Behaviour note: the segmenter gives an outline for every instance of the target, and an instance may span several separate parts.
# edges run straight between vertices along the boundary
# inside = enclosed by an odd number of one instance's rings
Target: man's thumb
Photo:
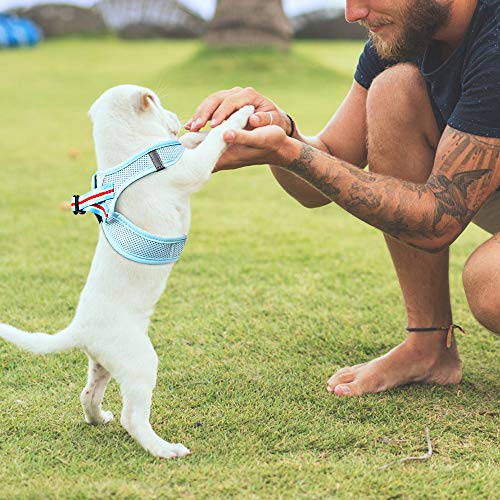
[[[224,141],[228,143],[234,143],[242,145],[251,146],[259,145],[257,141],[251,131],[239,130],[229,130],[223,133],[223,137]]]

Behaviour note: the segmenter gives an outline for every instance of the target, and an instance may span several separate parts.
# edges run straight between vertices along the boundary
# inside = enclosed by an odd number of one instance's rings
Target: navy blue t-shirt
[[[500,138],[500,0],[478,0],[478,4],[466,34],[460,45],[445,61],[441,61],[435,45],[431,43],[426,49],[424,54],[412,61],[418,66],[426,82],[437,123],[442,132],[447,125],[464,132],[486,137]],[[360,57],[354,79],[367,90],[376,76],[395,63],[381,59],[369,41]]]

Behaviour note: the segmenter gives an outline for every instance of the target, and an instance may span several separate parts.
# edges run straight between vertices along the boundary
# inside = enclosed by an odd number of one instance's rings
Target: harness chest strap
[[[91,212],[96,216],[108,241],[113,249],[125,258],[140,263],[154,265],[171,263],[176,261],[180,256],[186,240],[186,235],[174,237],[165,237],[150,233],[138,227],[115,209],[119,197],[130,185],[148,175],[174,166],[182,156],[184,149],[179,141],[167,141],[151,147],[143,151],[115,167],[102,171],[97,172],[92,179],[92,190],[83,195],[74,195],[71,204],[72,210],[75,215]]]

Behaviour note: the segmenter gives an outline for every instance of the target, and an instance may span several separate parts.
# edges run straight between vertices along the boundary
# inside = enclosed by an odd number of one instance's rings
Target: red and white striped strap
[[[72,199],[71,206],[74,214],[82,214],[86,212],[91,212],[101,216],[106,219],[108,215],[105,202],[115,197],[115,192],[113,184],[108,184],[87,192],[83,195],[74,195]]]

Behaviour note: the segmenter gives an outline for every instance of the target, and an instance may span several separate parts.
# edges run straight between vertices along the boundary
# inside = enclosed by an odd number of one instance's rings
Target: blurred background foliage
[[[31,20],[40,28],[45,37],[72,35],[95,35],[113,32],[120,37],[131,39],[156,38],[203,38],[211,46],[235,47],[260,45],[287,48],[291,38],[308,39],[361,39],[367,37],[365,32],[359,25],[345,23],[342,0],[285,1],[277,0],[220,0],[216,1],[192,0],[71,0],[65,2],[45,2],[41,0],[3,0],[0,10]]]

